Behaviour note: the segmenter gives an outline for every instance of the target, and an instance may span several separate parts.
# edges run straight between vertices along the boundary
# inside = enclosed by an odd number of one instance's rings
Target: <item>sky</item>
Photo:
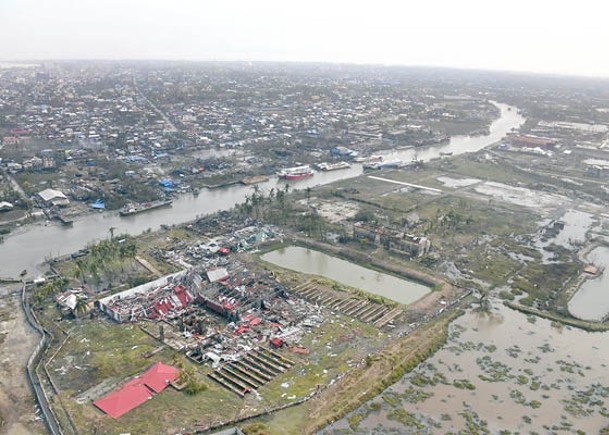
[[[302,61],[431,66],[520,71],[543,73],[609,77],[609,25],[607,21],[609,6],[600,0],[483,0],[304,0],[0,0],[0,60],[84,59],[158,59],[183,60]]]

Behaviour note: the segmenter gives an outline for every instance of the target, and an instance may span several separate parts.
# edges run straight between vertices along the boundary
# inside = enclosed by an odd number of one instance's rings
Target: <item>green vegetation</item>
[[[268,432],[268,427],[263,423],[257,422],[255,423],[250,423],[245,425],[241,427],[242,432],[247,435],[266,435],[270,432]]]
[[[387,419],[398,422],[404,426],[410,428],[417,430],[421,430],[425,429],[425,425],[419,422],[415,415],[409,412],[404,409],[399,408],[391,410],[387,415]]]
[[[475,390],[476,386],[470,382],[471,381],[464,379],[460,379],[462,380],[457,380],[453,381],[453,386],[460,389]]]

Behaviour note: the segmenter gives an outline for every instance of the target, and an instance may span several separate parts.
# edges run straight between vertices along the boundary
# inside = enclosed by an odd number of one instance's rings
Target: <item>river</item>
[[[369,293],[381,296],[403,304],[413,303],[430,292],[430,288],[415,282],[399,278],[363,267],[347,261],[310,249],[293,246],[282,248],[263,255],[262,259],[275,265],[302,273],[319,275],[349,286],[363,290]]]
[[[93,241],[108,237],[110,227],[115,228],[115,234],[127,233],[138,234],[148,229],[157,230],[161,224],[180,224],[194,219],[198,216],[232,208],[235,204],[243,202],[246,195],[252,192],[252,186],[233,185],[225,188],[202,190],[198,196],[185,195],[175,199],[171,208],[166,208],[128,217],[121,217],[115,212],[89,214],[76,219],[72,227],[65,227],[55,224],[46,226],[39,224],[28,225],[5,237],[4,243],[0,245],[0,276],[17,276],[22,269],[27,269],[30,277],[38,275],[37,266],[47,258],[77,251]],[[435,146],[384,153],[387,158],[397,158],[406,161],[412,160],[416,155],[419,159],[428,160],[439,157],[441,152],[451,152],[455,155],[477,151],[502,139],[507,133],[523,124],[525,120],[514,107],[499,103],[495,103],[502,115],[490,125],[490,134],[485,136],[454,136],[448,143]],[[316,173],[314,177],[289,183],[293,189],[300,189],[327,184],[343,179],[357,177],[363,173],[362,164],[353,164],[351,168],[345,170]],[[285,181],[274,177],[259,186],[263,189],[281,188],[285,185]]]

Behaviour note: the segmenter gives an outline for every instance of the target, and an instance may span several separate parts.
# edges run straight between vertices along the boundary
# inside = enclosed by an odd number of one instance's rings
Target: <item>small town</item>
[[[582,14],[553,4],[552,25],[540,32],[541,10],[535,5],[518,4],[498,18],[469,5],[338,5],[285,5],[236,1],[233,5],[149,0],[144,11],[131,0],[94,5],[88,0],[47,4],[34,0],[0,5],[5,21],[0,37],[10,40],[0,50],[0,434],[155,434],[280,435],[291,434],[609,434],[609,296],[609,83],[602,59],[591,59],[595,40],[583,36],[605,32],[597,8]],[[569,44],[559,30],[568,24],[573,34]]]

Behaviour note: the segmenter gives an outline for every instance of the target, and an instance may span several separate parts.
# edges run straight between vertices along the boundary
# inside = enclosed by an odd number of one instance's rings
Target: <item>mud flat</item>
[[[38,336],[28,325],[25,320],[23,311],[20,306],[20,295],[13,292],[21,288],[20,284],[0,286],[0,415],[0,419],[3,423],[0,428],[0,432],[13,435],[40,434],[46,433],[45,427],[37,417],[35,401],[30,389],[24,368],[31,353],[38,341]]]

